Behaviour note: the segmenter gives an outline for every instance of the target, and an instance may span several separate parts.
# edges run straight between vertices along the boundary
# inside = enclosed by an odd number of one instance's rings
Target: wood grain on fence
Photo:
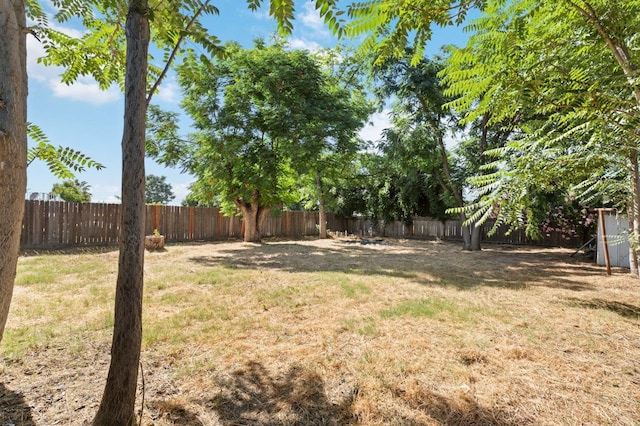
[[[72,203],[54,201],[34,201],[26,200],[21,239],[21,249],[44,249],[83,246],[113,245],[118,242],[120,227],[120,204]],[[148,205],[146,209],[145,235],[150,235],[156,230],[165,236],[166,242],[211,241],[243,238],[242,218],[226,216],[217,208]],[[404,238],[438,239],[456,241],[462,240],[461,222],[452,220],[443,222],[427,218],[417,217],[410,223],[398,221],[389,223],[361,218],[343,218],[327,212],[327,227],[330,231],[360,236],[374,236]],[[275,211],[265,221],[261,230],[263,237],[299,238],[319,235],[318,212],[300,211]],[[487,235],[493,223],[482,224],[483,242],[518,244],[536,244],[571,247],[578,247],[581,243],[578,237],[569,237],[560,231],[550,231],[542,241],[532,241],[526,238],[523,231],[518,230],[508,233],[506,227],[500,227],[494,235]]]

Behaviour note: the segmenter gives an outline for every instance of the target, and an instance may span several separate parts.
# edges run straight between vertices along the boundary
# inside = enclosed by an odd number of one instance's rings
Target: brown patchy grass
[[[488,245],[481,253],[463,253],[458,245],[424,241],[391,240],[369,245],[340,240],[271,241],[261,245],[232,243],[169,246],[165,252],[146,254],[144,331],[138,412],[146,425],[358,425],[640,425],[640,283],[618,269],[608,278],[603,268],[569,258],[569,250]],[[98,405],[107,370],[117,252],[33,254],[20,258],[16,290],[5,337],[0,346],[0,425],[84,424],[90,421]]]

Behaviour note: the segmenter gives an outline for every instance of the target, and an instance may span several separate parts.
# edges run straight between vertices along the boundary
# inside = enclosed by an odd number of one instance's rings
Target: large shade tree
[[[638,154],[640,119],[640,87],[638,78],[640,57],[636,39],[640,26],[640,1],[628,0],[618,2],[571,0],[557,2],[520,0],[512,2],[493,1],[488,3],[485,15],[469,26],[474,33],[466,47],[453,53],[446,79],[450,86],[449,94],[458,98],[450,105],[465,114],[468,121],[489,114],[491,122],[518,119],[518,133],[505,147],[493,152],[496,157],[495,172],[473,179],[482,197],[468,208],[473,222],[481,221],[491,216],[497,217],[497,223],[507,223],[512,226],[526,226],[532,234],[537,231],[536,206],[539,200],[563,187],[585,201],[607,202],[628,210],[632,232],[630,259],[633,273],[637,274],[638,212],[640,201]],[[621,179],[627,179],[627,185],[621,185]]]
[[[430,70],[425,65],[423,55],[426,44],[431,40],[434,26],[444,27],[463,23],[471,9],[484,7],[485,0],[440,0],[429,2],[417,0],[371,0],[351,4],[348,8],[348,14],[351,20],[345,27],[346,33],[353,37],[365,36],[360,48],[366,51],[371,51],[375,56],[374,62],[385,69],[386,77],[396,75],[404,78],[391,80],[393,90],[399,93],[410,94],[417,107],[415,111],[423,116],[422,122],[432,129],[431,135],[437,140],[444,141],[444,128],[439,120],[450,114],[444,107],[445,98],[439,85],[433,85],[435,75],[429,76],[425,74],[423,80],[419,73]],[[440,152],[441,160],[440,179],[443,186],[459,206],[464,202],[461,182],[456,181],[450,162],[446,148],[442,142],[434,149]],[[472,227],[463,227],[464,248],[470,250],[480,248],[479,230]],[[406,61],[408,47],[412,47],[410,61]],[[438,89],[433,92],[429,87]],[[404,104],[410,106],[411,102]]]
[[[252,50],[229,45],[226,58],[214,60],[212,64],[189,64],[182,68],[180,80],[185,94],[183,105],[197,131],[183,140],[176,136],[177,127],[161,119],[172,120],[176,116],[152,111],[156,115],[154,129],[158,130],[149,138],[159,160],[171,164],[178,163],[198,177],[198,181],[192,188],[205,203],[219,196],[221,207],[228,213],[241,212],[244,222],[244,241],[260,242],[262,221],[274,208],[298,202],[300,197],[298,180],[300,175],[315,170],[328,151],[336,152],[352,150],[354,137],[363,124],[369,110],[363,96],[354,95],[321,66],[320,60],[306,51],[288,51],[282,44],[266,45],[259,41]]]
[[[515,125],[522,113],[534,120],[518,126],[510,144],[495,153],[501,156],[492,166],[497,170],[479,178],[475,183],[481,187],[482,198],[469,209],[472,224],[498,214],[498,223],[507,222],[517,226],[528,225],[531,232],[537,225],[526,219],[528,206],[534,198],[527,187],[537,176],[540,185],[550,184],[552,176],[565,176],[588,194],[615,198],[620,195],[619,174],[622,169],[629,179],[626,202],[633,231],[631,259],[632,271],[637,274],[637,249],[640,224],[640,185],[637,153],[640,97],[638,78],[639,61],[637,43],[640,4],[639,0],[625,0],[614,3],[606,0],[516,1],[492,0],[443,0],[426,3],[418,0],[372,0],[353,4],[348,10],[352,21],[346,28],[350,35],[366,35],[364,46],[376,50],[379,62],[391,56],[400,56],[408,42],[416,45],[414,64],[421,59],[421,47],[430,39],[433,23],[443,26],[463,22],[467,12],[474,7],[482,8],[482,16],[470,29],[477,34],[467,48],[457,53],[448,83],[452,85],[449,95],[462,97],[448,106],[468,113],[467,122],[483,117],[489,126],[504,122]],[[496,167],[508,161],[512,163],[510,167]]]
[[[388,57],[373,67],[372,72],[378,82],[376,92],[381,100],[395,99],[392,110],[395,126],[387,132],[382,145],[388,154],[399,156],[407,163],[407,170],[413,169],[415,174],[429,175],[435,184],[439,185],[448,196],[448,207],[464,205],[462,182],[454,167],[455,165],[446,146],[445,138],[456,130],[458,118],[454,111],[443,107],[449,99],[444,95],[439,75],[444,66],[440,58],[431,59],[423,58],[413,64],[414,53],[408,48],[403,57]],[[464,249],[479,249],[479,239],[476,232],[472,243],[472,234],[469,227],[463,227]],[[462,221],[467,220],[462,212]],[[446,205],[444,198],[441,202]]]
[[[327,206],[335,209],[337,183],[342,180],[358,154],[364,147],[364,141],[354,133],[361,128],[368,117],[375,109],[373,101],[368,98],[365,84],[364,71],[366,64],[363,56],[339,46],[333,49],[326,49],[314,55],[319,59],[328,90],[333,100],[332,107],[335,113],[331,119],[331,126],[327,128],[327,134],[317,133],[318,142],[323,145],[319,154],[310,161],[305,162],[306,171],[301,167],[302,176],[304,205],[308,208],[317,209],[319,213],[319,238],[326,238],[328,232],[326,217]],[[308,183],[304,185],[305,177]],[[307,189],[305,198],[304,190]]]

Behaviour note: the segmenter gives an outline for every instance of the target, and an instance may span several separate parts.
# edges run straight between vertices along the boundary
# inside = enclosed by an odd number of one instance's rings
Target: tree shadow
[[[217,379],[220,390],[215,396],[200,403],[216,413],[221,425],[260,425],[265,426],[300,425],[317,426],[366,424],[353,405],[359,396],[358,384],[344,387],[337,397],[329,398],[322,377],[314,371],[295,365],[280,374],[272,374],[259,362],[252,361],[235,371]],[[516,417],[511,413],[498,409],[484,407],[469,395],[464,394],[459,397],[447,397],[416,385],[407,390],[392,389],[392,394],[413,411],[394,412],[390,415],[404,425],[423,425],[423,421],[417,418],[419,412],[444,425],[455,426],[477,425],[482,426],[517,426],[535,423],[529,417]]]
[[[184,405],[179,402],[171,401],[150,401],[148,405],[150,409],[155,411],[157,414],[150,416],[154,420],[161,418],[169,422],[174,425],[193,426],[204,426],[205,424],[199,419],[197,414],[184,407]]]
[[[472,396],[464,394],[457,398],[448,397],[426,389],[412,389],[399,395],[410,407],[424,412],[442,425],[453,426],[465,426],[469,425],[480,426],[520,426],[536,423],[530,418],[526,417],[514,418],[513,414],[497,409],[493,409],[481,406]],[[403,424],[414,425],[421,424],[409,419],[403,419]]]
[[[65,246],[42,249],[20,249],[20,256],[24,257],[28,257],[46,255],[67,255],[90,254],[100,254],[113,252],[117,252],[119,248],[118,244],[98,245],[82,245],[81,244],[70,247]]]
[[[262,364],[252,361],[226,376],[218,379],[220,390],[218,394],[203,403],[216,413],[223,425],[263,425],[267,426],[286,425],[341,425],[352,424],[351,406],[355,397],[355,392],[349,392],[345,395],[341,395],[339,401],[330,401],[326,394],[323,379],[317,372],[294,365],[282,374],[271,375]]]
[[[522,289],[533,284],[576,291],[594,290],[597,286],[580,278],[602,274],[602,268],[589,264],[579,263],[569,258],[568,252],[542,248],[501,246],[493,245],[480,252],[463,252],[458,244],[426,241],[410,241],[392,240],[368,245],[346,243],[335,239],[331,245],[317,246],[303,242],[269,242],[258,245],[240,246],[217,251],[207,256],[192,257],[190,261],[211,266],[221,266],[234,269],[272,269],[293,272],[345,272],[370,276],[385,276],[409,279],[424,285],[450,286],[462,290],[483,286]],[[384,250],[391,245],[394,250]],[[574,279],[567,278],[569,273]]]
[[[589,300],[585,300],[577,298],[568,298],[571,304],[582,307],[592,309],[604,309],[615,313],[623,317],[638,320],[640,320],[640,307],[630,304],[622,302],[600,299],[597,298]]]
[[[7,388],[4,384],[0,383],[0,425],[31,426],[35,426],[35,423],[32,418],[31,407],[26,403],[22,394],[13,391]]]

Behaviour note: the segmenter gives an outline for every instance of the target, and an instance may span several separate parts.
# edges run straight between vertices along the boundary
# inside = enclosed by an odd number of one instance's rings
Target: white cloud
[[[191,184],[189,181],[188,183],[184,183],[172,184],[172,190],[176,198],[172,201],[172,204],[181,204],[182,202],[190,192],[189,187]]]
[[[154,100],[157,99],[164,103],[175,104],[180,100],[180,88],[173,77],[169,77],[162,82],[157,92],[153,96]]]
[[[287,44],[291,49],[296,50],[307,50],[310,52],[315,52],[323,48],[319,43],[313,41],[296,38],[292,37],[287,40]]]
[[[55,96],[88,103],[95,105],[99,105],[115,101],[119,99],[121,94],[119,89],[116,84],[105,91],[100,89],[98,83],[93,79],[89,77],[80,77],[77,82],[70,85],[62,83],[61,78],[64,68],[57,66],[46,66],[38,62],[38,58],[45,56],[46,53],[41,43],[37,41],[34,37],[29,36],[27,39],[27,69],[29,78],[43,83],[48,86]],[[64,27],[55,27],[60,31],[75,37],[80,37],[83,33],[72,28]]]
[[[360,137],[366,141],[371,141],[376,142],[381,139],[383,130],[387,129],[392,127],[389,114],[390,110],[386,109],[381,112],[373,113],[369,118],[369,124],[362,129],[359,133]]]
[[[118,100],[121,95],[120,91],[115,85],[106,90],[101,90],[97,82],[89,77],[80,77],[76,82],[70,85],[65,84],[60,81],[49,80],[48,83],[55,96],[88,103],[95,105],[100,105]]]
[[[90,191],[92,194],[92,202],[96,202],[113,203],[118,204],[122,201],[117,197],[119,197],[121,190],[120,186],[99,184],[91,185]]]
[[[59,75],[61,74],[63,68],[54,66],[46,66],[37,62],[39,58],[45,56],[45,51],[40,42],[39,42],[33,37],[29,36],[27,39],[27,67],[29,78],[33,78],[39,81],[44,81],[52,79],[60,79]]]
[[[311,30],[314,37],[326,39],[331,37],[331,34],[317,10],[313,1],[309,1],[303,5],[303,10],[298,17],[298,18],[307,28]]]
[[[116,197],[117,196],[110,196],[103,200],[92,200],[92,202],[97,203],[117,204],[119,204],[121,203],[121,199]]]

